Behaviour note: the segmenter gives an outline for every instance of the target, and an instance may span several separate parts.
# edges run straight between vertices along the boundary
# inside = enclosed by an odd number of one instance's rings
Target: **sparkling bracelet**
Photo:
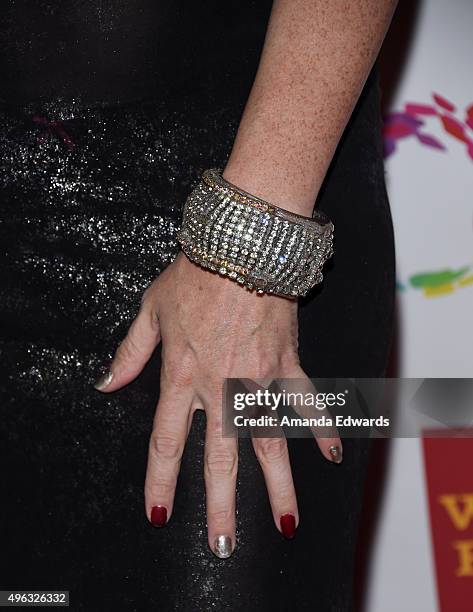
[[[236,187],[223,178],[220,170],[212,169],[204,171],[201,181],[190,194],[185,204],[182,226],[176,236],[185,254],[193,261],[201,266],[226,276],[259,293],[269,293],[289,297],[304,296],[315,285],[323,281],[322,268],[325,262],[333,253],[333,225],[324,213],[315,210],[313,217],[307,217],[279,208]]]

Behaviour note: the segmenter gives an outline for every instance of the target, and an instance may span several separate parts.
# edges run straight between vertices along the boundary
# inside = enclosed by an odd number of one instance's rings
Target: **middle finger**
[[[225,438],[222,433],[222,421],[221,396],[215,395],[206,404],[207,425],[206,430],[204,469],[206,492],[208,539],[209,545],[215,555],[221,558],[228,558],[232,553],[235,547],[235,523],[236,483],[238,467],[238,443],[236,438],[231,437]]]

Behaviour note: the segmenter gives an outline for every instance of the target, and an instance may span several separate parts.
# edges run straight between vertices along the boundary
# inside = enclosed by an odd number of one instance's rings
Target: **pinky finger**
[[[336,464],[340,464],[343,459],[343,446],[336,427],[334,426],[318,427],[312,426],[311,429],[313,435],[323,456],[328,460]],[[292,375],[290,379],[285,379],[285,389],[290,391],[291,383],[294,383],[294,391],[296,395],[301,393],[314,395],[318,392],[312,381],[300,367]],[[292,407],[300,416],[309,418],[314,416],[312,407],[301,404],[297,404]],[[325,416],[328,422],[331,416],[327,409],[317,410],[317,416],[321,417]]]

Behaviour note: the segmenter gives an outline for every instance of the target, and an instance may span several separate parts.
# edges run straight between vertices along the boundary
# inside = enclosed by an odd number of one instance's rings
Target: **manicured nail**
[[[99,377],[94,384],[95,389],[102,391],[106,389],[110,384],[112,381],[113,377],[113,373],[109,370]]]
[[[214,544],[213,551],[216,556],[222,559],[225,559],[230,557],[233,551],[232,546],[232,539],[228,536],[221,535],[216,538]]]
[[[339,464],[342,462],[342,451],[341,447],[337,446],[330,446],[329,451],[331,458],[334,463]]]
[[[294,538],[296,529],[296,525],[295,516],[292,514],[288,513],[281,516],[280,521],[281,530],[283,535],[286,539],[290,539]]]
[[[165,527],[167,520],[167,508],[163,506],[153,506],[151,512],[151,516],[150,520],[153,526],[158,527]]]

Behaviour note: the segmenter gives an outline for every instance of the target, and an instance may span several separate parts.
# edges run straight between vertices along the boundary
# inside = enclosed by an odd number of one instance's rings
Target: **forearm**
[[[336,148],[380,48],[398,0],[275,0],[273,7],[258,71],[241,121],[232,152],[223,176],[245,190],[284,208],[306,215],[311,215],[316,198]]]

